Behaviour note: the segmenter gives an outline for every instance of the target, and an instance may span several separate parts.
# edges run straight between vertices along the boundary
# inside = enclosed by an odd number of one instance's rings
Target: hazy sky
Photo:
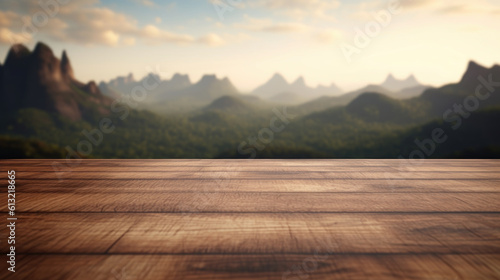
[[[397,1],[375,0],[361,1],[332,0],[191,0],[175,1],[141,0],[1,0],[0,5],[0,53],[2,64],[11,43],[21,42],[32,48],[38,40],[50,45],[58,57],[65,48],[71,59],[77,78],[83,81],[92,80],[101,81],[132,72],[138,78],[144,76],[149,68],[159,67],[166,79],[177,72],[189,75],[194,83],[204,74],[214,73],[220,77],[228,76],[241,91],[246,92],[265,82],[276,72],[282,73],[290,82],[302,75],[310,86],[335,84],[347,90],[368,84],[382,82],[390,72],[400,79],[413,73],[422,83],[436,85],[457,81],[471,59],[487,66],[500,62],[500,0],[401,0]],[[359,30],[366,32],[367,27],[371,37],[355,44],[355,37]],[[385,16],[381,24],[375,22],[380,10]],[[351,50],[350,60],[345,57],[344,50]],[[38,3],[48,3],[46,8]]]

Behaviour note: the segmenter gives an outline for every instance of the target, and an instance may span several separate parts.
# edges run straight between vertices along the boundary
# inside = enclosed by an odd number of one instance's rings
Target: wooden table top
[[[428,160],[418,163],[395,160],[84,160],[80,162],[67,162],[63,160],[2,160],[0,165],[3,176],[1,210],[5,225],[0,225],[0,246],[3,257],[0,279],[115,279],[119,280],[148,279],[459,279],[500,279],[500,160]],[[7,170],[16,170],[16,273],[7,272],[8,235]]]

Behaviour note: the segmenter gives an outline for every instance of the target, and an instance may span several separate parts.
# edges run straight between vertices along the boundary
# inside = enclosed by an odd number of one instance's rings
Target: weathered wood
[[[166,279],[224,279],[228,280],[239,279],[278,279],[298,280],[302,277],[321,280],[344,279],[498,279],[500,255],[455,255],[414,255],[382,255],[378,254],[362,255],[320,255],[321,259],[316,262],[316,255],[284,255],[280,254],[262,255],[212,255],[208,254],[194,255],[35,255],[27,256],[19,262],[20,269],[16,273],[17,279],[34,279],[47,280],[58,279],[86,280],[90,279],[99,280]]]
[[[0,279],[283,279],[353,279],[500,279],[500,160],[425,160],[418,164],[395,160],[85,160],[74,166],[54,172],[53,163],[65,166],[66,160],[0,160],[0,171],[16,170],[16,208],[18,220],[16,230],[17,270],[15,274],[6,273],[6,263],[2,262]],[[293,274],[294,268],[316,257],[323,257],[309,272],[302,270],[301,274]],[[7,236],[7,227],[0,227],[0,236]],[[7,248],[4,241],[0,251],[6,254]],[[8,211],[3,201],[0,211]],[[5,193],[5,183],[0,188]]]
[[[111,179],[99,180],[95,179],[83,180],[29,180],[17,179],[18,191],[25,193],[29,192],[38,193],[48,192],[53,193],[127,193],[132,192],[149,193],[202,192],[258,192],[262,193],[269,192],[299,192],[303,193],[316,192],[357,193],[401,193],[472,192],[500,192],[500,180],[327,180],[263,180],[262,181],[234,179],[227,175],[227,177],[199,180],[116,180]]]
[[[201,172],[184,172],[180,171],[166,172],[152,172],[148,171],[140,172],[109,172],[105,171],[87,172],[67,172],[61,175],[62,180],[83,180],[95,178],[104,179],[118,179],[122,180],[145,179],[161,179],[165,180],[180,179],[187,179],[196,180],[225,178],[253,180],[323,180],[327,179],[332,180],[377,180],[384,179],[433,180],[437,179],[462,180],[473,180],[477,179],[490,180],[500,180],[500,172],[446,172],[446,171],[434,173],[428,172],[399,172],[395,171],[381,172],[366,172],[362,169],[355,172],[323,172],[300,170],[302,171],[260,172],[238,171],[229,173],[225,171]],[[38,172],[18,171],[18,176],[23,179],[46,179],[55,180],[59,179],[58,174],[54,172]]]
[[[312,212],[496,212],[500,212],[500,192],[492,193],[379,193],[375,194],[365,193],[296,193],[280,192],[276,193],[242,192],[220,192],[215,189],[210,191],[165,193],[161,192],[155,193],[96,193],[22,193],[18,195],[18,212],[128,212],[132,213],[181,212],[223,212],[227,213],[250,212],[275,212],[279,213]],[[0,210],[7,212],[6,204]]]
[[[431,173],[442,172],[500,172],[500,167],[487,165],[475,166],[420,165],[416,166],[394,165],[395,166],[386,165],[374,166],[352,165],[318,165],[282,166],[278,164],[270,165],[234,165],[234,163],[226,165],[205,166],[201,165],[193,166],[171,165],[116,165],[106,166],[105,172],[130,172],[134,173],[151,172],[161,172],[165,173],[174,172],[248,172],[265,173],[288,172],[326,172],[330,173],[351,172],[353,168],[363,168],[359,171],[368,172],[427,172]],[[41,172],[57,172],[61,173],[82,172],[102,172],[104,167],[96,164],[90,165],[84,164],[73,167],[65,167],[55,168],[50,165],[36,166],[36,171]],[[33,166],[27,164],[23,165],[15,166],[15,170],[26,172],[33,171]]]
[[[272,214],[252,213],[157,214],[133,213],[100,214],[94,213],[55,213],[41,214],[19,214],[19,226],[17,238],[19,253],[80,253],[93,254],[116,253],[123,254],[138,253],[142,254],[155,253],[178,254],[243,254],[302,253],[311,254],[315,252],[356,253],[395,253],[399,254],[418,253],[438,253],[442,254],[459,253],[500,253],[500,214],[369,214],[327,214],[321,213],[307,214],[276,213]],[[6,234],[7,229],[1,229],[1,233]]]

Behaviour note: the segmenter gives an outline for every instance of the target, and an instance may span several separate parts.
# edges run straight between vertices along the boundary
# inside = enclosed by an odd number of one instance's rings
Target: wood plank
[[[147,180],[154,179],[161,179],[165,180],[178,179],[189,179],[193,180],[225,178],[253,180],[314,180],[318,179],[323,180],[347,179],[354,180],[386,179],[427,180],[445,179],[454,180],[473,180],[477,179],[490,180],[500,180],[500,172],[439,172],[435,173],[425,172],[397,172],[393,171],[381,172],[363,172],[365,171],[339,172],[293,171],[271,172],[250,172],[246,171],[230,172],[161,172],[114,172],[101,171],[97,172],[68,172],[60,174],[62,179],[66,180],[105,179],[115,179],[126,180],[143,179]],[[56,172],[38,172],[18,171],[16,176],[25,180],[30,179],[46,179],[55,180],[60,178]]]
[[[382,192],[405,193],[423,192],[427,193],[446,192],[500,192],[500,180],[407,180],[275,180],[238,180],[225,177],[211,179],[199,180],[129,180],[125,182],[114,180],[31,180],[16,179],[18,192],[25,193],[29,192],[94,193],[122,193],[139,192],[143,193],[192,192],[196,193],[203,192],[304,192],[342,192],[351,193],[355,192],[376,193]]]
[[[58,160],[0,160],[0,171],[9,170],[13,167],[17,167],[22,168],[26,166],[31,166],[45,169],[46,170],[52,170],[54,163],[73,168],[88,167],[174,167],[191,167],[206,168],[211,166],[222,167],[228,166],[249,167],[274,167],[278,166],[283,168],[290,167],[374,167],[410,168],[431,167],[498,167],[500,160],[492,159],[486,160],[463,160],[459,159],[449,160],[442,160],[436,159],[420,161],[414,161],[387,159],[367,160],[334,159],[330,160],[235,160],[178,160],[174,159],[170,160],[129,160],[125,159],[115,160],[96,160],[88,159],[80,162],[76,161]]]
[[[33,216],[29,216],[21,214],[16,214],[17,219],[16,224],[16,253],[36,253],[38,249],[32,250],[32,248],[42,248],[46,252],[71,253],[101,252],[105,252],[136,222],[136,218],[123,216],[117,217],[101,215],[65,215],[67,216],[38,214]],[[8,236],[8,227],[2,226],[0,230],[0,237]],[[1,253],[7,253],[7,246],[1,246]]]
[[[164,279],[249,279],[282,279],[297,280],[303,277],[309,279],[421,279],[498,279],[500,272],[498,265],[500,261],[500,255],[330,255],[326,256],[304,255],[226,255],[58,255],[34,255],[26,256],[18,262],[20,269],[15,273],[16,279],[30,279],[51,280],[63,275],[64,279],[81,280],[93,279],[99,280]],[[307,271],[302,267],[306,260]],[[0,279],[14,279],[11,277],[3,277]],[[316,262],[316,257],[322,258]]]
[[[328,172],[332,173],[347,172],[401,172],[427,172],[431,173],[444,172],[500,172],[500,166],[497,165],[479,166],[472,165],[468,166],[445,166],[441,164],[437,165],[412,166],[398,165],[368,166],[358,165],[360,166],[344,165],[339,166],[333,165],[302,165],[298,166],[272,165],[250,165],[246,166],[236,165],[234,163],[226,165],[219,164],[210,166],[199,165],[195,166],[171,165],[133,165],[105,166],[106,172],[134,172],[138,173],[147,172],[240,172],[272,173],[279,172]],[[58,172],[62,173],[79,172],[88,172],[90,173],[103,171],[103,164],[87,165],[81,165],[74,167],[60,167],[54,168],[50,165],[38,166],[31,166],[26,164],[9,168],[21,172],[27,172],[31,171],[44,172]]]
[[[211,192],[189,193],[182,192],[172,193],[107,193],[103,194],[81,193],[25,193],[17,195],[17,212],[125,212],[130,213],[185,212],[229,212],[233,213],[258,212],[272,212],[276,213],[289,212],[500,212],[500,193],[379,193],[375,194],[363,193],[258,193],[218,192]],[[0,211],[7,212],[7,205],[2,205]]]
[[[321,214],[219,214],[130,214],[77,214],[53,214],[19,214],[17,235],[18,253],[41,254],[53,253],[110,254],[246,254],[294,253],[312,254],[316,252],[357,253],[365,254],[380,253],[389,253],[478,254],[500,254],[500,214]],[[5,236],[7,230],[2,227],[0,233]]]
[[[406,253],[410,252],[421,253],[500,253],[500,215],[394,215],[348,214],[333,215],[323,214],[260,214],[238,215],[233,214],[191,215],[186,217],[157,214],[148,219],[142,219],[127,232],[111,249],[110,253],[128,253],[132,252],[165,253],[267,253],[271,252],[288,253],[340,252],[347,253]],[[165,218],[172,221],[165,225]]]

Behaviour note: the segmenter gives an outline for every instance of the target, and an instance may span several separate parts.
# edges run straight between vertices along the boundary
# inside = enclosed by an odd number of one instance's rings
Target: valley
[[[106,82],[81,82],[76,79],[68,53],[64,51],[59,60],[48,46],[40,42],[32,52],[20,44],[12,48],[0,70],[2,107],[0,130],[3,157],[37,158],[78,156],[84,158],[386,158],[411,157],[412,151],[420,149],[416,143],[432,137],[433,129],[440,128],[450,137],[445,145],[438,145],[433,153],[425,158],[484,157],[500,156],[500,136],[496,125],[500,119],[500,94],[495,91],[500,79],[500,68],[497,64],[489,69],[471,61],[460,81],[437,88],[420,85],[414,75],[399,81],[391,75],[380,85],[369,85],[358,90],[346,93],[333,84],[328,87],[308,87],[302,77],[289,84],[279,73],[251,93],[241,94],[228,78],[206,75],[194,84],[187,75],[176,74],[168,81],[153,73],[137,81],[131,74]],[[107,133],[101,130],[98,139],[89,137],[89,132],[104,126]],[[277,118],[276,111],[286,111],[291,118]]]

